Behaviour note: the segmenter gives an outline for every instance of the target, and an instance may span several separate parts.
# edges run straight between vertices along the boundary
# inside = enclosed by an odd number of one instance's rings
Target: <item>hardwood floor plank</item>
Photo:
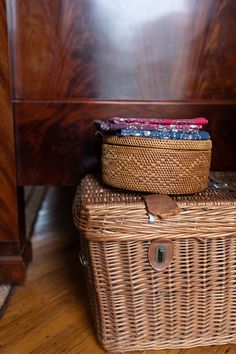
[[[5,352],[3,347],[2,353],[7,353],[8,349],[13,349],[17,347],[20,353],[31,353],[37,348],[41,347],[42,343],[43,343],[50,338],[54,338],[59,333],[64,333],[65,338],[67,338],[67,332],[73,324],[77,327],[78,332],[78,322],[82,328],[82,324],[86,325],[86,320],[85,315],[82,311],[76,312],[73,303],[66,305],[64,300],[64,305],[58,305],[58,309],[49,316],[48,312],[45,318],[44,313],[48,311],[45,308],[40,319],[40,321],[36,326],[32,328],[22,329],[22,331],[18,331],[18,337],[7,346]],[[32,320],[36,320],[33,315]],[[27,333],[27,336],[24,335]]]
[[[68,353],[72,352],[76,353],[82,353],[82,346],[85,341],[89,338],[89,342],[95,342],[95,350],[99,347],[95,339],[94,340],[94,335],[92,330],[90,324],[81,322],[79,327],[77,323],[69,326],[65,329],[60,331],[57,335],[55,335],[48,339],[42,344],[32,352],[32,354],[54,353],[56,354],[60,352],[61,353]],[[105,353],[102,349],[100,351],[96,351],[93,350],[89,353]],[[78,352],[78,347],[80,348]],[[90,339],[93,338],[93,340]]]

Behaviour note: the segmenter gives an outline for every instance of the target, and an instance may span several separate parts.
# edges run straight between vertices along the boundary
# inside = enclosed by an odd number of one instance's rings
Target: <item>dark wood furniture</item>
[[[15,155],[15,146],[13,112],[13,108],[10,96],[10,76],[8,52],[7,27],[5,1],[0,0],[0,282],[6,282],[13,281],[18,284],[23,282],[25,278],[26,266],[31,257],[31,247],[25,236],[23,198],[22,189],[17,187]]]
[[[212,170],[236,170],[235,116],[236,112],[236,2],[232,0],[196,0],[182,1],[168,0],[164,1],[148,0],[37,0],[1,0],[1,26],[6,26],[5,7],[6,1],[10,61],[7,57],[7,41],[5,29],[1,34],[5,42],[2,58],[6,70],[0,75],[6,77],[0,90],[5,92],[1,105],[5,105],[4,118],[4,128],[9,137],[7,141],[9,146],[7,162],[0,159],[0,163],[11,178],[1,198],[15,216],[5,221],[12,228],[11,235],[1,226],[0,245],[5,245],[6,239],[19,241],[16,209],[16,187],[30,184],[55,185],[76,185],[84,174],[99,169],[99,140],[95,137],[92,123],[93,119],[104,119],[111,116],[181,117],[206,116],[209,120],[209,128],[213,141]],[[9,99],[9,64],[11,75],[11,105]],[[20,250],[8,250],[8,256],[19,254]],[[6,253],[1,251],[0,263],[1,267]],[[13,139],[13,122],[16,130]],[[13,274],[7,279],[16,280]],[[16,150],[16,168],[14,162]],[[4,279],[2,270],[0,279]],[[1,220],[5,220],[1,213]]]

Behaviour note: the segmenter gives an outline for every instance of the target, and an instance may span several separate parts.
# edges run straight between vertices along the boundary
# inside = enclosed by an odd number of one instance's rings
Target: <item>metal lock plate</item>
[[[168,267],[172,260],[173,256],[173,244],[171,241],[163,239],[157,239],[153,241],[150,244],[148,252],[148,257],[150,265],[156,270],[160,271],[165,269]]]

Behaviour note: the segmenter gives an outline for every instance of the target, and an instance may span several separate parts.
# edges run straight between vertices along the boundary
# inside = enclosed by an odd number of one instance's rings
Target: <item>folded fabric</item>
[[[171,125],[153,124],[133,123],[112,123],[108,121],[102,121],[96,120],[95,123],[97,127],[100,131],[107,132],[114,132],[119,131],[122,129],[134,129],[152,131],[163,131],[178,132],[182,132],[189,133],[194,131],[198,131],[203,127],[200,125],[193,124],[187,125],[177,125],[173,124]]]
[[[114,117],[108,120],[110,121],[110,122],[119,124],[120,123],[133,123],[152,124],[171,125],[171,124],[178,125],[188,125],[192,124],[197,125],[204,125],[208,124],[208,120],[207,119],[202,117],[187,119],[160,119],[140,118],[128,118]]]
[[[140,137],[155,138],[168,139],[189,140],[206,140],[210,139],[210,136],[208,132],[204,131],[199,131],[191,133],[175,132],[169,132],[153,131],[149,131],[130,129],[123,129],[119,132],[114,133],[119,136],[131,136]]]

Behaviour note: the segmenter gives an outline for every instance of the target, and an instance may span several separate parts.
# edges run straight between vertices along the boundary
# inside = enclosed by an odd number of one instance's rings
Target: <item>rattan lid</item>
[[[191,195],[172,196],[179,208],[179,214],[162,219],[156,218],[152,221],[146,209],[142,194],[125,192],[108,187],[99,181],[95,176],[89,175],[83,179],[77,191],[76,197],[74,201],[73,210],[74,222],[80,231],[82,237],[88,240],[101,241],[131,241],[150,240],[162,237],[170,239],[183,238],[196,238],[198,239],[231,236],[235,236],[236,224],[236,173],[232,174],[215,174],[211,176],[211,181],[208,189],[203,192]]]
[[[82,181],[78,188],[74,206],[79,209],[84,208],[88,208],[89,206],[98,207],[104,210],[104,214],[106,211],[106,206],[112,206],[115,208],[126,208],[127,205],[142,204],[145,208],[142,196],[144,193],[129,192],[120,190],[104,185],[100,179],[93,175],[87,175]],[[200,207],[228,205],[236,205],[236,173],[232,172],[227,172],[223,173],[218,172],[210,174],[209,187],[203,192],[190,195],[184,195],[172,196],[178,205],[182,207],[195,206]]]
[[[152,138],[140,137],[131,137],[129,136],[125,137],[121,137],[113,135],[108,135],[103,137],[103,143],[116,145],[131,146],[135,146],[151,148],[165,149],[178,150],[211,150],[212,146],[211,140],[185,140],[163,139]]]

